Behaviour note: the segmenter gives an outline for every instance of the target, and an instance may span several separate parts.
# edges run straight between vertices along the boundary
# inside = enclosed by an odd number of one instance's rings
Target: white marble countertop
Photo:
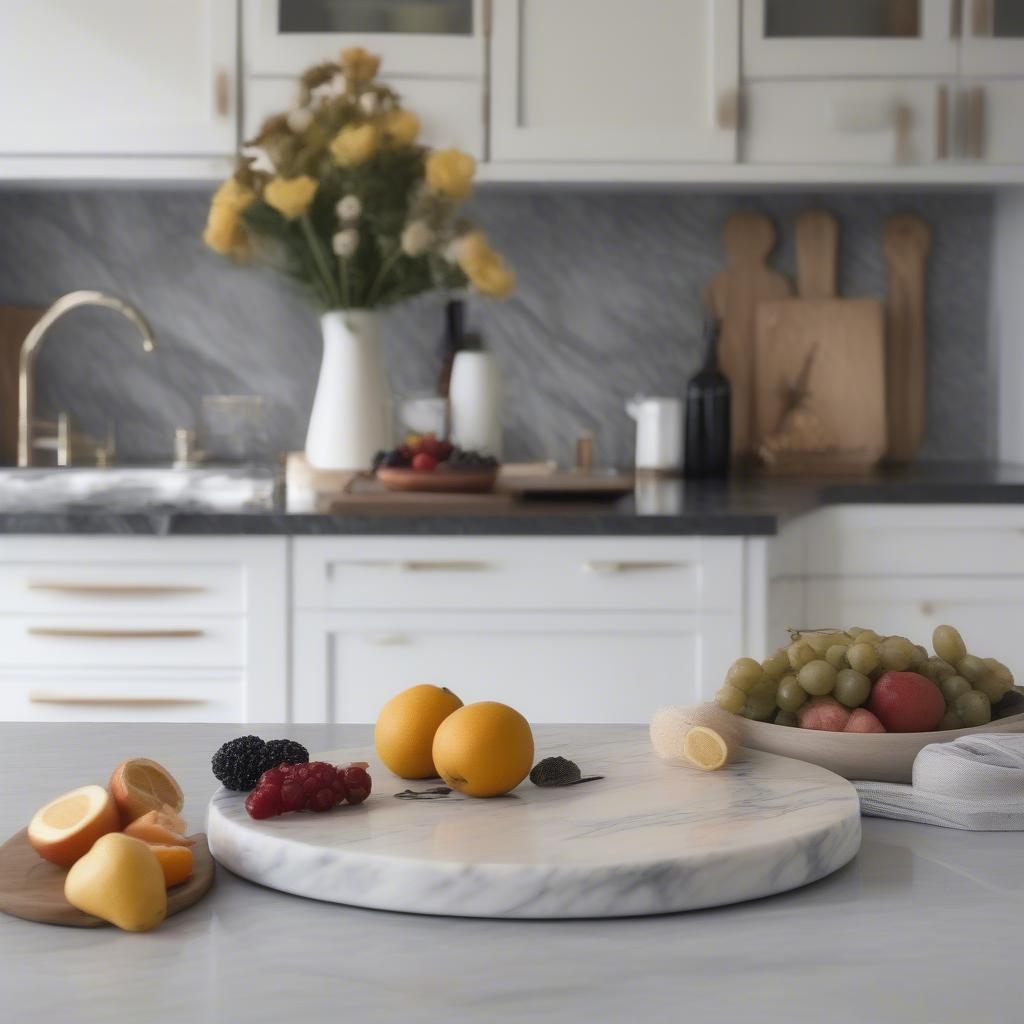
[[[146,935],[56,928],[0,916],[0,1019],[51,1022],[274,1022],[494,1022],[644,1021],[875,1022],[1019,1021],[1024,987],[1018,966],[1024,913],[1023,839],[1013,833],[971,833],[865,818],[862,852],[849,866],[810,887],[743,905],[653,918],[546,922],[436,918],[364,910],[300,899],[255,886],[220,870],[213,893],[201,904]],[[186,792],[186,814],[198,826],[216,784],[207,765],[218,743],[248,730],[269,737],[287,734],[314,750],[360,745],[370,738],[367,727],[319,726],[267,727],[1,724],[0,729],[0,837],[18,830],[42,801],[75,785],[103,780],[115,762],[130,755],[152,756],[173,770]],[[540,728],[537,752],[547,752]]]

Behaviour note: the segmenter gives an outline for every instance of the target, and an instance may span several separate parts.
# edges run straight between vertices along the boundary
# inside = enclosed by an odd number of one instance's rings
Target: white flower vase
[[[368,469],[375,452],[391,447],[391,426],[390,395],[382,356],[378,313],[366,310],[327,312],[321,318],[323,341],[323,358],[307,432],[305,452],[308,463],[315,468],[352,471]]]

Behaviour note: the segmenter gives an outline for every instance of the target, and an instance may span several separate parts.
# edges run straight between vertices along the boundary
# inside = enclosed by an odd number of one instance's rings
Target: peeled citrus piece
[[[124,834],[154,845],[174,845],[193,846],[195,841],[186,837],[184,833],[187,825],[177,814],[160,811],[151,811],[129,824],[124,830]]]
[[[194,860],[192,850],[185,846],[179,845],[149,844],[163,871],[166,888],[185,882],[192,874]]]
[[[155,761],[145,758],[130,758],[119,764],[112,774],[109,785],[123,821],[126,825],[152,810],[160,810],[167,804],[175,813],[181,810],[184,800],[181,788],[168,770]]]
[[[706,771],[718,770],[728,763],[732,754],[729,744],[721,734],[706,726],[693,726],[686,734],[683,740],[683,753],[685,758],[696,767]]]
[[[69,867],[86,854],[102,835],[120,830],[120,820],[116,805],[108,791],[99,785],[88,785],[64,794],[47,804],[36,812],[28,828],[28,840],[40,856],[63,867]]]
[[[722,736],[731,750],[739,745],[739,733],[737,727],[737,717],[712,702],[693,706],[670,705],[657,710],[652,717],[650,724],[650,735],[653,748],[658,757],[670,764],[682,765],[691,763],[684,753],[684,741],[687,734],[696,726],[705,726]]]

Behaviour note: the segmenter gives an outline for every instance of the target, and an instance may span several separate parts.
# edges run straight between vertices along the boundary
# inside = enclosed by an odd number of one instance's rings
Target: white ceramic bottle
[[[500,421],[501,399],[501,381],[497,365],[492,353],[480,350],[462,350],[456,354],[452,366],[449,396],[451,411],[451,441],[465,450],[473,450],[501,458],[502,442]]]

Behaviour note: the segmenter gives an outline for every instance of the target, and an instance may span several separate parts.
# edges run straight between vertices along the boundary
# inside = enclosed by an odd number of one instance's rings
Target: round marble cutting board
[[[375,789],[366,803],[322,814],[302,813],[256,822],[245,813],[244,795],[220,789],[210,801],[207,832],[213,857],[233,872],[265,886],[311,898],[372,908],[428,914],[507,918],[594,918],[654,914],[727,904],[786,891],[820,879],[852,860],[860,846],[859,800],[851,784],[819,766],[750,750],[741,760],[716,774],[662,764],[651,752],[645,729],[594,729],[589,743],[576,730],[570,742],[539,753],[564,752],[579,763],[585,774],[603,774],[604,780],[563,788],[539,789],[527,781],[506,798],[474,799],[455,793],[438,800],[400,800],[393,795],[407,788],[425,789],[438,783],[412,783],[393,777],[377,762],[372,748],[328,751],[313,758],[337,763],[368,760]]]

